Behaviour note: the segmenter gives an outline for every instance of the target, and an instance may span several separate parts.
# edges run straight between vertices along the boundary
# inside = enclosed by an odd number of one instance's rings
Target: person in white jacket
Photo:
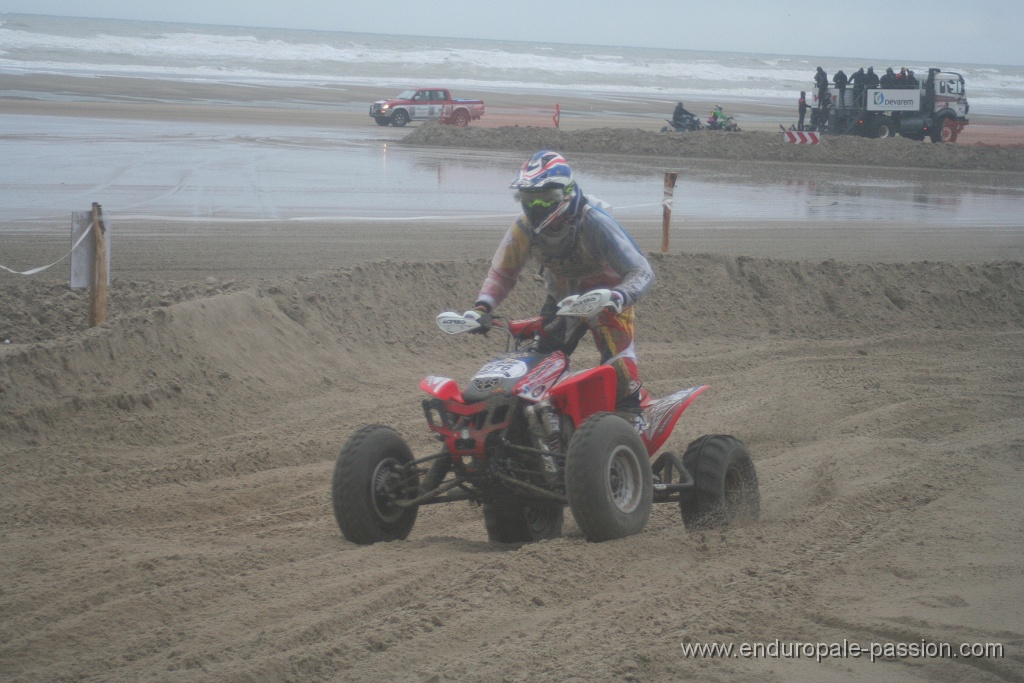
[[[543,269],[547,295],[541,314],[553,318],[557,302],[569,295],[584,293],[597,288],[612,289],[613,301],[602,313],[588,323],[602,362],[613,366],[617,375],[617,411],[640,416],[640,383],[635,350],[635,304],[648,292],[655,279],[651,266],[637,245],[617,221],[581,191],[566,160],[557,152],[546,150],[535,154],[525,163],[511,186],[523,210],[506,233],[496,252],[475,304],[478,310],[488,314],[503,302],[514,287],[522,270],[531,259],[538,261]]]

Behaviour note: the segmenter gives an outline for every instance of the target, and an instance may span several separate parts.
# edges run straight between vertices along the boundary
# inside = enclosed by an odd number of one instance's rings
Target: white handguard
[[[470,332],[478,329],[482,327],[479,321],[481,314],[478,310],[468,310],[464,314],[460,314],[453,312],[444,312],[438,315],[436,319],[436,323],[441,330],[448,334],[458,334]]]
[[[586,293],[577,295],[571,295],[565,298],[558,303],[559,308],[557,312],[559,316],[589,318],[597,315],[606,308],[611,308],[617,313],[622,311],[624,300],[623,295],[616,291],[608,289],[597,289]]]

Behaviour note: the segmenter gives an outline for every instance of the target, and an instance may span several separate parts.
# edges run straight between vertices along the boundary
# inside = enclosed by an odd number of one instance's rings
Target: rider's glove
[[[469,334],[486,334],[490,329],[493,318],[490,312],[491,310],[490,306],[484,302],[477,302],[475,306],[471,311],[467,311],[467,313],[473,313],[477,314],[476,320],[481,326],[470,331]]]
[[[621,313],[624,307],[626,307],[626,296],[618,290],[611,290],[611,299],[605,307],[612,310],[616,313]]]

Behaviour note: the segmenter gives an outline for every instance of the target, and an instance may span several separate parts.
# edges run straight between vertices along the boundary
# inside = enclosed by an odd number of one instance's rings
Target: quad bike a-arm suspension
[[[442,451],[434,455],[423,458],[409,464],[410,478],[422,474],[422,466],[429,462],[429,466],[419,488],[419,495],[413,498],[393,501],[395,505],[405,508],[428,504],[451,502],[463,500],[471,500],[476,497],[473,492],[466,487],[464,481],[459,478],[444,481],[451,468],[450,456],[447,451]],[[459,488],[463,489],[461,493],[452,491]]]
[[[695,481],[691,473],[687,470],[679,456],[671,452],[664,452],[658,458],[653,465],[654,483],[654,502],[673,502],[679,500],[683,493],[695,487]]]
[[[430,463],[421,484],[419,494],[415,498],[396,500],[393,504],[404,507],[468,500],[479,500],[485,495],[478,485],[474,485],[473,478],[465,476],[457,465],[453,467],[450,454],[445,450],[436,454],[410,463],[411,473],[422,474],[424,465]],[[531,498],[546,500],[567,504],[567,499],[563,491],[549,489],[535,485],[493,467],[485,476]],[[501,447],[508,450],[536,456],[554,456],[558,455],[545,450],[518,445],[502,438]],[[445,479],[454,468],[455,478]]]

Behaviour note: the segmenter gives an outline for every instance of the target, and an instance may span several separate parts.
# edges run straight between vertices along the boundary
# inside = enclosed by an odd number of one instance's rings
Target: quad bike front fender
[[[418,388],[443,401],[456,401],[461,403],[465,403],[460,389],[457,382],[454,379],[436,376],[429,376],[422,379]]]
[[[707,384],[682,390],[660,399],[654,400],[644,405],[645,426],[641,435],[649,455],[653,456],[669,437],[684,410],[702,393],[709,388]]]

